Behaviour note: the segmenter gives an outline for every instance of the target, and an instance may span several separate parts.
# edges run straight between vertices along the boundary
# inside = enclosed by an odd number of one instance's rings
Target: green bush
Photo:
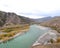
[[[10,32],[14,30],[12,29],[10,29],[8,28],[3,31],[4,32]]]
[[[50,42],[53,43],[53,39],[50,39]]]

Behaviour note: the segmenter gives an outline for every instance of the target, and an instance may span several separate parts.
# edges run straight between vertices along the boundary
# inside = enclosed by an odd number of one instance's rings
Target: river
[[[2,43],[0,44],[0,48],[30,48],[34,42],[38,39],[38,37],[47,32],[48,32],[48,29],[45,29],[43,30],[37,27],[37,25],[31,25],[29,31],[26,33],[15,38],[11,40],[4,43]]]

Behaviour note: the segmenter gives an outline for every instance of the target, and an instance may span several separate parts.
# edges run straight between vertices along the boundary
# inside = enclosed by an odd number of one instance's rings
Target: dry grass
[[[20,32],[22,32],[22,30],[29,29],[29,26],[27,25],[23,26],[17,25],[16,26],[12,26],[4,27],[1,29],[0,30],[2,32],[7,34],[0,34],[0,40],[3,40],[1,39],[5,40],[7,37],[7,40],[10,36],[11,37]]]
[[[27,29],[30,27],[26,25],[24,26],[16,25],[14,26],[10,26],[4,27],[0,29],[1,32],[8,32],[6,33],[13,32],[18,32],[22,30]]]

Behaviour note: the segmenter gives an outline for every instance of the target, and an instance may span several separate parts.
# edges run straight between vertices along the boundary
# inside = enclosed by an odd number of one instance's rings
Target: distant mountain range
[[[53,18],[49,16],[50,17],[39,18],[40,19],[35,19],[33,20],[37,23],[43,22],[49,20],[51,20]]]

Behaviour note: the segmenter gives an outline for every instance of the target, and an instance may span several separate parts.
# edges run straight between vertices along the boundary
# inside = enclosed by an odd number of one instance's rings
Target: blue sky
[[[60,0],[0,0],[0,10],[8,12],[14,12],[20,15],[25,16],[31,18],[40,18],[48,16],[51,16],[60,15]]]

